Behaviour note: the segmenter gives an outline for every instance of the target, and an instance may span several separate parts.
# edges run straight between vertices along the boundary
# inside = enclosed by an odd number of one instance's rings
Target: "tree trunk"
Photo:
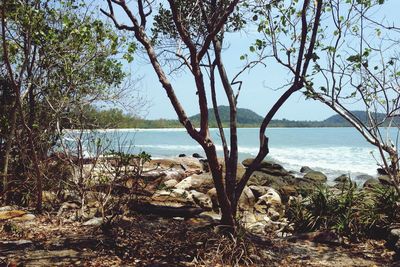
[[[16,127],[16,104],[15,102],[13,107],[12,107],[11,111],[10,124],[11,122],[9,133],[7,137],[6,138],[6,144],[4,156],[4,162],[2,171],[3,181],[3,191],[5,199],[6,204],[8,204],[8,195],[9,185],[8,172],[10,157],[12,146],[12,141],[14,138]]]

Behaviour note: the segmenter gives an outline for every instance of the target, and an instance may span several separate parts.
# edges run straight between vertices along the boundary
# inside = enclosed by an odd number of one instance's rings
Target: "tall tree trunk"
[[[9,181],[9,176],[8,172],[9,166],[10,157],[12,146],[12,141],[14,138],[16,127],[16,104],[15,102],[11,110],[10,123],[10,127],[9,132],[6,138],[6,145],[4,155],[4,161],[2,171],[3,181],[3,192],[5,199],[5,201],[8,205],[9,199],[8,200]]]

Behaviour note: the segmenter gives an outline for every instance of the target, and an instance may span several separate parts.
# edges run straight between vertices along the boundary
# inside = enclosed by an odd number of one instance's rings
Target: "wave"
[[[371,149],[364,147],[349,147],[344,146],[340,147],[320,147],[316,148],[304,147],[271,147],[270,152],[267,157],[285,166],[288,170],[299,171],[302,166],[308,166],[316,170],[320,170],[332,175],[337,175],[342,173],[355,175],[364,174],[375,175],[377,166],[376,162],[371,154]],[[136,145],[136,148],[154,150],[154,152],[165,151],[170,155],[176,155],[180,153],[202,152],[200,145],[167,145],[169,144],[153,145],[145,144],[143,145]],[[238,146],[240,158],[255,156],[258,152],[259,147],[247,146]],[[216,145],[217,152],[222,152],[224,148],[220,145]]]

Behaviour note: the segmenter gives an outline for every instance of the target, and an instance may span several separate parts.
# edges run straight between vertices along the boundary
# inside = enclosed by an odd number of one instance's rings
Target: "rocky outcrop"
[[[321,172],[317,171],[309,171],[302,177],[305,179],[313,181],[311,182],[319,183],[323,183],[327,181],[327,176]]]
[[[395,256],[396,260],[400,260],[400,228],[395,228],[390,231],[388,236],[387,239],[387,247],[393,250],[396,254]]]
[[[36,218],[35,215],[34,215],[22,210],[12,210],[14,209],[9,210],[5,209],[6,210],[0,211],[0,222],[3,221],[7,221],[24,222],[33,220]]]
[[[339,183],[343,183],[350,182],[350,179],[348,175],[343,174],[333,180],[336,182]]]

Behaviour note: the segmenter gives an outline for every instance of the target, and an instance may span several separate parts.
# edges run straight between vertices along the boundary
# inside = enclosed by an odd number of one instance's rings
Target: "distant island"
[[[87,120],[92,124],[94,128],[180,128],[182,126],[178,120],[164,119],[148,120],[125,114],[120,109],[99,110],[95,108],[91,108],[87,111],[86,116]],[[333,115],[322,121],[313,121],[305,120],[301,121],[282,119],[276,120],[272,120],[268,127],[306,128],[313,127],[349,127],[350,125],[344,118],[339,115]],[[249,127],[259,127],[263,119],[264,118],[250,109],[242,108],[238,108],[237,113],[237,117],[238,127],[242,128]],[[229,106],[220,106],[218,107],[221,120],[224,127],[229,127]],[[213,109],[209,109],[210,121],[210,127],[217,127],[217,125]],[[366,121],[367,115],[365,111],[351,111],[362,121]],[[190,120],[196,125],[198,125],[200,120],[200,114],[197,114],[190,117]],[[383,118],[384,114],[377,114],[378,118]]]

